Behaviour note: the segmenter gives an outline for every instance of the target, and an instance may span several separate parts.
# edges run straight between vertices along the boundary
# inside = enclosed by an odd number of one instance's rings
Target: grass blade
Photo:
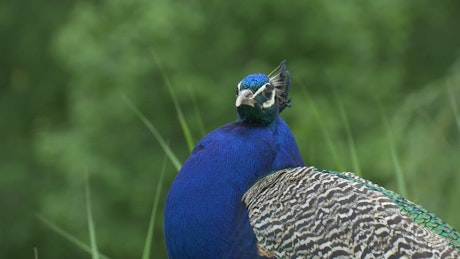
[[[142,259],[149,259],[150,257],[151,247],[152,243],[152,239],[154,231],[155,219],[158,208],[161,193],[163,180],[166,169],[166,155],[165,158],[163,162],[162,169],[160,174],[160,178],[156,187],[156,192],[154,197],[154,201],[150,218],[148,230],[143,252]]]
[[[191,85],[188,85],[188,89],[191,97],[194,109],[194,112],[197,117],[198,127],[201,135],[204,136],[206,133],[205,127],[203,121],[201,114],[201,113],[199,110],[196,98],[194,92],[190,86]]]
[[[338,171],[344,171],[344,168],[338,157],[335,146],[332,140],[331,136],[323,122],[321,118],[320,112],[315,104],[314,100],[311,96],[306,88],[307,87],[301,87],[302,90],[306,96],[317,121],[317,122],[321,129],[321,131],[326,141],[326,145],[327,145],[329,149],[333,159],[335,162]],[[299,85],[303,85],[305,84],[299,83]]]
[[[153,52],[152,53],[161,73],[169,92],[174,104],[179,121],[180,124],[188,147],[190,152],[193,150],[195,143],[190,130],[183,114],[183,113],[176,96],[171,83],[166,75],[159,59]]]
[[[409,199],[408,195],[405,181],[404,176],[396,150],[393,133],[392,132],[389,121],[383,110],[383,108],[379,101],[378,106],[384,126],[387,134],[387,138],[392,159],[395,170],[395,172],[398,188],[399,193],[403,196]]]
[[[460,114],[455,96],[455,94],[452,87],[452,85],[450,82],[447,84],[449,99],[450,99],[450,103],[452,107],[456,121],[459,132],[460,130]]]
[[[86,171],[85,191],[86,197],[86,205],[87,213],[88,227],[90,239],[91,249],[92,258],[95,259],[99,259],[99,254],[97,246],[96,235],[96,234],[93,217],[92,214],[91,201],[89,183],[89,173],[87,168]]]
[[[340,161],[337,154],[336,149],[331,136],[323,122],[322,124],[321,116],[312,98],[309,98],[309,103],[310,103],[316,119],[317,119],[318,124],[320,127],[324,137],[326,141],[326,145],[328,146],[330,152],[331,152],[333,159],[334,160],[338,170],[340,171],[344,171],[344,167]]]
[[[88,245],[74,236],[64,230],[55,224],[51,222],[41,215],[40,214],[36,214],[37,219],[38,219],[48,227],[55,232],[83,250],[89,253],[92,253],[92,248]],[[102,259],[109,259],[109,257],[101,253],[99,253],[99,257]]]
[[[153,125],[137,108],[126,95],[122,94],[123,99],[131,109],[138,117],[155,137],[172,163],[178,172],[180,170],[181,166],[181,164],[176,156],[172,150],[166,142],[158,131]]]
[[[334,93],[337,104],[342,118],[346,133],[348,141],[348,144],[351,155],[352,160],[353,170],[356,175],[361,177],[361,171],[356,149],[354,139],[352,135],[351,130],[347,116],[341,100],[334,88]]]

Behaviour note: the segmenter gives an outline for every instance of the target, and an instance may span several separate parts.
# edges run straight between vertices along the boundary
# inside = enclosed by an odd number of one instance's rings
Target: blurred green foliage
[[[195,141],[214,128],[235,120],[234,93],[237,82],[250,73],[268,73],[285,58],[292,76],[293,107],[282,113],[295,135],[305,161],[320,168],[347,170],[355,170],[342,111],[348,121],[362,176],[393,190],[397,190],[396,175],[381,109],[388,119],[409,197],[460,229],[460,177],[458,173],[460,148],[460,35],[458,31],[460,2],[452,0],[435,3],[426,0],[318,1],[269,2],[265,1],[209,1],[123,0],[97,1],[71,0],[50,2],[4,1],[0,3],[1,57],[0,62],[0,132],[2,139],[0,150],[0,258],[32,258],[34,246],[40,258],[81,258],[90,256],[36,219],[37,213],[89,244],[84,188],[86,167],[90,174],[91,199],[99,249],[112,258],[139,258],[142,253],[164,152],[151,134],[122,98],[125,94],[156,127],[182,161],[186,159],[189,151],[170,94],[154,57],[158,58],[177,96]],[[162,208],[167,190],[176,173],[175,168],[168,164],[152,245],[154,258],[166,258],[162,230]]]

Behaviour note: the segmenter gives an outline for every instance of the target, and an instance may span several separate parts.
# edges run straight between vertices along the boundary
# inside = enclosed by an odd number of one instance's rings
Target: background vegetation
[[[0,258],[33,258],[35,247],[39,258],[84,258],[90,256],[37,219],[36,212],[86,243],[90,243],[85,200],[85,171],[90,175],[91,200],[98,246],[103,253],[114,258],[139,258],[142,252],[157,184],[165,154],[157,141],[124,100],[124,95],[153,123],[182,162],[187,158],[189,151],[168,89],[161,72],[161,66],[175,93],[195,142],[211,130],[236,119],[234,104],[235,85],[247,74],[256,72],[269,73],[282,59],[286,59],[292,76],[293,107],[282,113],[295,135],[305,161],[320,168],[357,171],[364,177],[393,190],[404,191],[395,172],[401,170],[409,198],[425,207],[460,229],[460,176],[458,172],[460,148],[460,33],[460,1],[450,0],[435,3],[423,0],[403,1],[292,1],[288,2],[246,1],[89,0],[1,1],[0,6],[1,57],[0,62],[0,135],[2,139],[0,147]],[[168,162],[152,242],[153,258],[166,258],[162,230],[162,209],[168,188],[177,170]]]

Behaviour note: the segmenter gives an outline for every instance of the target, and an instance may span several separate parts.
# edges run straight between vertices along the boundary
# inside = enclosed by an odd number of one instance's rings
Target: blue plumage
[[[286,123],[278,116],[280,101],[276,98],[287,98],[276,93],[277,89],[283,93],[289,88],[282,83],[290,82],[283,77],[283,82],[269,80],[279,77],[280,71],[270,77],[260,74],[247,76],[238,86],[237,107],[239,117],[238,121],[224,126],[208,134],[196,146],[178,174],[171,187],[167,198],[165,210],[165,235],[169,258],[258,258],[258,253],[255,236],[249,223],[246,206],[242,201],[243,194],[259,179],[276,170],[304,165],[294,138]],[[284,63],[282,63],[281,74],[286,75]],[[261,89],[260,93],[255,93]]]
[[[253,91],[253,92],[257,91],[260,87],[261,86],[269,82],[269,78],[267,75],[263,74],[253,74],[246,76],[240,83],[240,88],[239,90],[245,89],[249,89]]]

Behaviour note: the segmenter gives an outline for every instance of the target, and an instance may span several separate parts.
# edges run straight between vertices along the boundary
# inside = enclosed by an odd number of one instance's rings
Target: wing
[[[392,200],[399,208],[402,212],[411,218],[414,222],[436,234],[440,235],[450,241],[453,246],[460,250],[460,233],[444,221],[422,207],[406,199],[398,194],[357,176],[350,172],[343,172],[345,173],[323,170],[319,170],[322,172],[337,175],[337,176],[347,180],[356,182],[376,191],[380,192]]]
[[[458,237],[458,233],[452,228],[423,209],[394,193],[350,173],[341,173],[318,170],[312,167],[299,167],[275,172],[260,180],[245,193],[243,200],[247,206],[251,225],[256,235],[259,247],[277,257],[341,257],[398,257],[405,256],[421,258],[446,257],[460,258],[460,251],[455,246],[455,239],[450,240],[432,232],[426,224],[416,224],[418,218],[431,217],[428,221],[445,228],[445,233],[454,233],[452,237]],[[415,209],[417,215],[410,216]]]

